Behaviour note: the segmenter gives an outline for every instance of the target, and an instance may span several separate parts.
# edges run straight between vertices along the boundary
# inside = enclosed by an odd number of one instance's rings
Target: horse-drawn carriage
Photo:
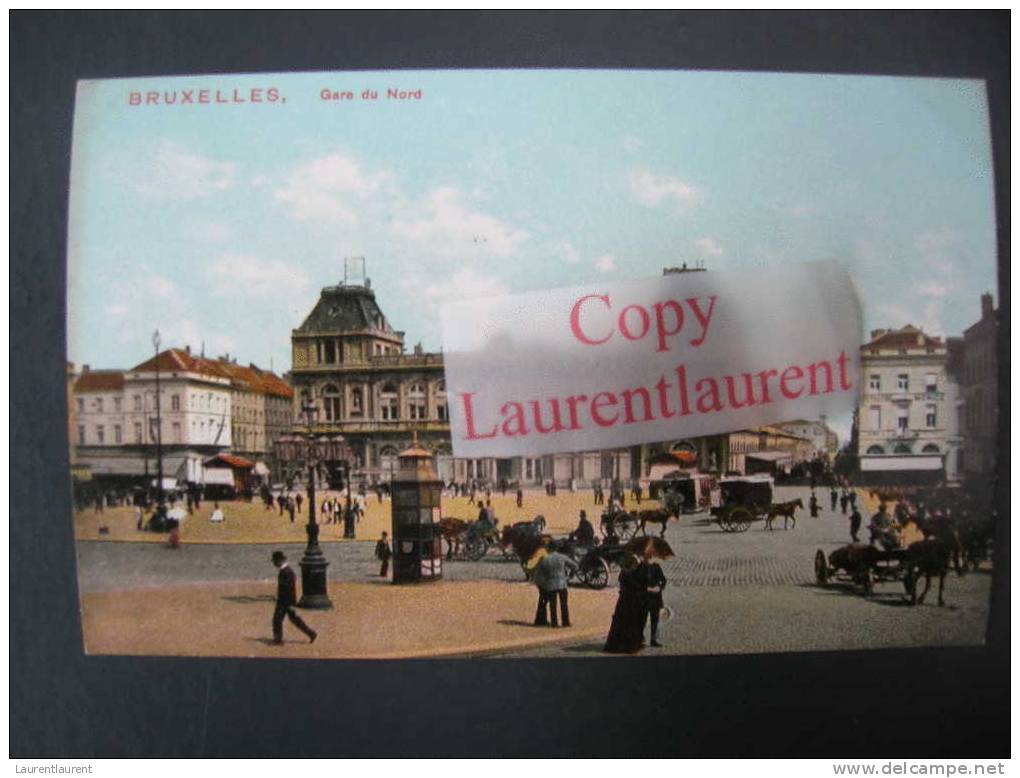
[[[501,534],[497,526],[488,522],[467,520],[450,517],[445,517],[439,522],[441,536],[448,544],[447,559],[466,559],[474,562],[482,559],[491,548],[503,548]]]
[[[720,528],[727,532],[746,532],[754,520],[766,517],[772,505],[773,493],[773,481],[771,477],[760,475],[754,476],[732,476],[719,479],[716,489],[712,495],[711,515],[718,521]]]
[[[609,583],[613,566],[618,567],[623,557],[630,553],[624,543],[604,543],[590,548],[577,561],[579,565],[574,576],[580,583],[595,589],[604,589]]]
[[[936,535],[924,536],[915,524],[911,523],[887,536],[896,541],[878,545],[855,543],[836,549],[827,558],[823,550],[817,549],[814,560],[816,582],[821,586],[827,586],[830,581],[849,582],[865,596],[872,596],[876,583],[893,582],[901,583],[912,605],[923,601],[929,590],[933,576],[939,578],[938,605],[944,605],[943,595],[945,578],[952,563],[954,552],[959,546],[955,535],[941,537]],[[922,575],[925,579],[924,591],[918,597],[916,587]]]

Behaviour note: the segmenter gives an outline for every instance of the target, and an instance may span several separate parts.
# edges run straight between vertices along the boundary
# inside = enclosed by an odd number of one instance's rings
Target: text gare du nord
[[[349,90],[336,90],[325,88],[320,91],[320,99],[324,101],[349,102],[357,99],[366,100],[378,100],[381,92],[371,89],[364,89],[359,94]],[[404,90],[389,88],[383,94],[386,100],[412,101],[419,101],[423,99],[423,89]]]
[[[801,364],[788,364],[751,373],[700,377],[692,383],[684,363],[677,364],[669,376],[664,372],[653,385],[598,392],[590,396],[581,394],[524,400],[506,400],[499,410],[500,419],[480,418],[476,412],[476,391],[457,394],[464,412],[465,440],[552,434],[594,426],[608,428],[623,424],[641,423],[769,404],[780,398],[787,400],[852,390],[845,350],[834,359],[824,359]],[[708,337],[718,296],[661,301],[648,308],[633,303],[620,309],[613,324],[603,324],[601,330],[583,321],[591,305],[611,313],[617,312],[608,294],[590,294],[575,300],[568,317],[572,338],[586,347],[598,347],[621,338],[639,345],[646,340],[654,345],[655,352],[669,352],[689,320],[689,346],[699,349]]]

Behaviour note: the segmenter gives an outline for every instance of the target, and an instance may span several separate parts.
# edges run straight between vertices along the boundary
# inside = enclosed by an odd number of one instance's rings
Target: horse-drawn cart
[[[871,545],[851,544],[835,550],[827,557],[821,549],[816,550],[814,561],[816,582],[821,586],[826,586],[833,581],[850,583],[865,596],[873,595],[876,582],[902,582],[907,594],[912,594],[914,581],[911,573],[910,556],[907,549],[898,548],[886,550]]]
[[[743,532],[748,530],[752,522],[767,516],[772,505],[773,493],[773,479],[767,476],[734,476],[722,478],[718,482],[718,489],[712,493],[712,506],[710,510],[724,532]]]
[[[637,516],[622,510],[608,510],[601,514],[600,525],[600,531],[604,537],[614,536],[621,541],[629,540],[636,534],[640,525],[640,520]]]

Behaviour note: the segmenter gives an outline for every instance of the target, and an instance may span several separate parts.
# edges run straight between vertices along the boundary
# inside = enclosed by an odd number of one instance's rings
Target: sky
[[[152,354],[152,332],[159,328],[164,346],[185,346],[283,372],[290,368],[290,335],[314,306],[321,288],[343,281],[345,257],[361,257],[383,311],[410,346],[441,349],[438,309],[443,301],[660,275],[664,266],[702,263],[710,270],[754,271],[786,263],[834,260],[847,266],[858,288],[866,331],[912,323],[935,335],[959,335],[980,316],[979,294],[996,290],[996,251],[990,138],[984,83],[972,80],[777,74],[616,71],[404,71],[131,79],[79,82],[75,116],[69,230],[69,360],[97,368],[130,368]],[[353,99],[324,99],[324,94],[351,92]],[[149,92],[158,93],[159,104],[144,104]],[[389,88],[411,95],[390,100]]]

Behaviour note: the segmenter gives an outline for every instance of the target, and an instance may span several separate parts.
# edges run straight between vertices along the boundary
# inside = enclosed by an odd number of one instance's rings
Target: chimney
[[[991,293],[986,293],[981,294],[981,319],[990,318],[993,314],[993,299]]]
[[[191,351],[189,343],[188,345],[185,345],[185,353],[190,356],[191,355]]]

